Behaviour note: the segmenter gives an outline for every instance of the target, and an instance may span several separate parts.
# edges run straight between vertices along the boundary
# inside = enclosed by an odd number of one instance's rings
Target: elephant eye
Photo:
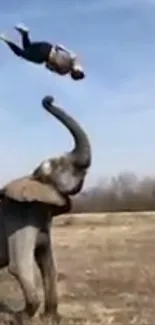
[[[75,170],[79,171],[84,170],[84,167],[80,164],[78,162],[74,162],[74,166],[73,164]]]

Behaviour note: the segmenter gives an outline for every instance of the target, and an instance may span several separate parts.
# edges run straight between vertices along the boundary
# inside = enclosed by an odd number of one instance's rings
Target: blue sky
[[[86,79],[81,82],[74,82],[68,77],[63,78],[50,73],[42,66],[37,66],[15,57],[3,43],[0,44],[0,141],[1,154],[0,167],[1,172],[0,179],[1,183],[31,171],[38,163],[46,157],[57,155],[70,149],[72,145],[72,139],[68,132],[54,118],[50,117],[41,107],[41,99],[48,94],[54,95],[58,102],[84,126],[91,138],[93,154],[93,164],[87,181],[91,183],[105,176],[115,175],[120,172],[128,171],[135,172],[139,175],[155,174],[155,19],[155,0],[68,0],[64,1],[60,0],[27,0],[23,1],[15,0],[7,1],[0,3],[0,29],[18,42],[20,41],[19,35],[13,30],[13,26],[20,21],[24,23],[30,28],[32,40],[47,40],[64,44],[78,53],[86,70]]]

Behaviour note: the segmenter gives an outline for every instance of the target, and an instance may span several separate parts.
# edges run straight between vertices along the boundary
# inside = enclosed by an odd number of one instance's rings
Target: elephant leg
[[[57,275],[55,262],[52,243],[51,233],[51,229],[49,226],[48,236],[46,236],[46,241],[42,242],[36,249],[35,253],[36,261],[40,270],[42,278],[45,299],[44,312],[43,317],[47,318],[51,318],[56,322],[54,323],[59,323],[60,317],[58,313],[58,308],[57,287]]]
[[[27,315],[31,317],[34,316],[40,304],[36,290],[34,278],[34,252],[38,233],[39,229],[37,223],[34,219],[34,217],[30,215],[30,210],[28,215],[23,215],[21,210],[21,214],[12,214],[5,216],[5,223],[6,231],[8,239],[8,246],[9,262],[8,269],[11,274],[15,276],[19,283],[23,292],[25,300],[25,308],[24,310]]]

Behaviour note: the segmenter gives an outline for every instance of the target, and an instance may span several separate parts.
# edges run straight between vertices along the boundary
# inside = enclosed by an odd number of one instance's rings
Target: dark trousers
[[[21,34],[22,40],[22,44],[23,48],[21,48],[15,44],[11,41],[6,41],[7,44],[14,54],[18,56],[34,63],[39,63],[37,64],[46,63],[48,60],[49,54],[52,48],[52,46],[50,43],[46,42],[31,42],[29,37],[28,32],[22,32]]]

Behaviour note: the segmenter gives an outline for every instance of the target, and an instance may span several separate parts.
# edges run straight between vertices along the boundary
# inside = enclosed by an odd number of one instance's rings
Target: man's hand
[[[53,72],[56,72],[53,67],[51,63],[50,65],[50,62],[47,62],[45,65],[47,69]]]

